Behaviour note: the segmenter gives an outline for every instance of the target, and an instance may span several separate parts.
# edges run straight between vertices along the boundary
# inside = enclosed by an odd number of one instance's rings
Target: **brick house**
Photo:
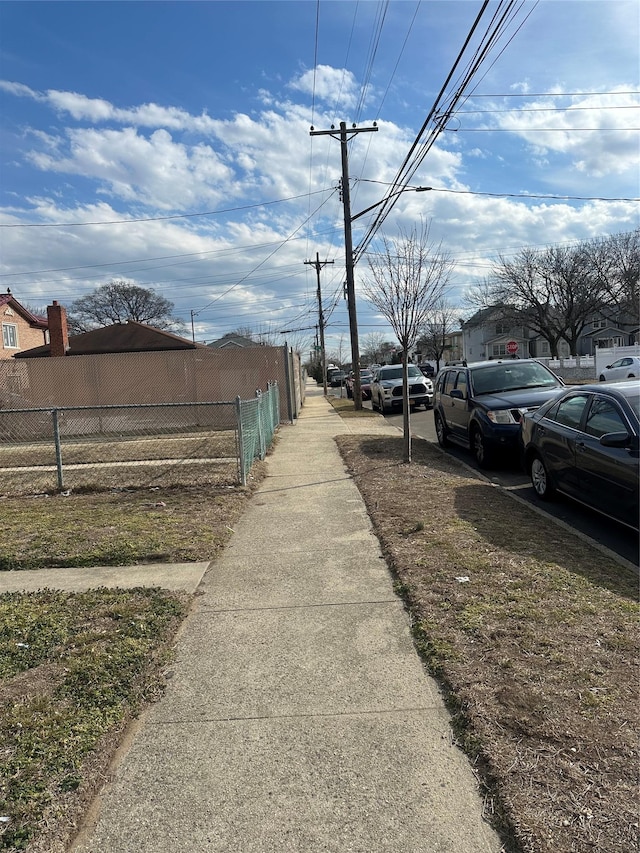
[[[9,291],[5,294],[0,295],[0,320],[2,328],[2,334],[0,352],[0,359],[10,359],[19,352],[48,343],[48,322],[47,318],[33,314],[18,302]]]

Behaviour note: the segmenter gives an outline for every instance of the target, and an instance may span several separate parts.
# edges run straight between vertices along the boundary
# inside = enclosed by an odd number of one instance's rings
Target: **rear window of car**
[[[559,423],[574,429],[579,429],[584,410],[589,401],[588,395],[577,395],[563,400],[556,408],[551,418]]]

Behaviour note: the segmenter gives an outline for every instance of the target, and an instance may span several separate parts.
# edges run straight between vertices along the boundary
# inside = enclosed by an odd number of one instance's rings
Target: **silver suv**
[[[402,394],[402,375],[403,369],[402,365],[388,365],[377,368],[374,372],[371,384],[371,391],[372,409],[390,413],[395,407],[402,407],[403,403]],[[411,406],[416,407],[422,404],[426,408],[432,405],[433,399],[433,383],[414,365],[408,365],[409,390],[409,402]]]

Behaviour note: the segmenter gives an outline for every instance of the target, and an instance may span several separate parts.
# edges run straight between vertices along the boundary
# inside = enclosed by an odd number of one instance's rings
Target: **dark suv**
[[[487,468],[493,465],[499,454],[519,449],[520,423],[524,413],[532,411],[558,394],[564,387],[564,382],[543,364],[533,359],[508,359],[449,366],[442,369],[436,378],[433,407],[436,432],[439,444],[444,447],[453,442],[471,449],[480,467]]]

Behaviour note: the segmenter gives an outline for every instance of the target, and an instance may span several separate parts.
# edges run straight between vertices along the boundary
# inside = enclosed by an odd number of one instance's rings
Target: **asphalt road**
[[[640,545],[638,535],[632,531],[562,496],[551,502],[543,502],[538,499],[527,475],[519,469],[517,461],[506,463],[498,470],[480,471],[471,453],[461,448],[453,447],[445,451],[493,482],[516,494],[520,498],[535,506],[537,510],[565,524],[622,557],[637,568],[640,564]],[[425,411],[421,408],[411,413],[411,431],[413,435],[437,444],[432,409]],[[387,421],[403,429],[402,412],[386,415]],[[365,402],[364,407],[371,408],[370,402]]]

